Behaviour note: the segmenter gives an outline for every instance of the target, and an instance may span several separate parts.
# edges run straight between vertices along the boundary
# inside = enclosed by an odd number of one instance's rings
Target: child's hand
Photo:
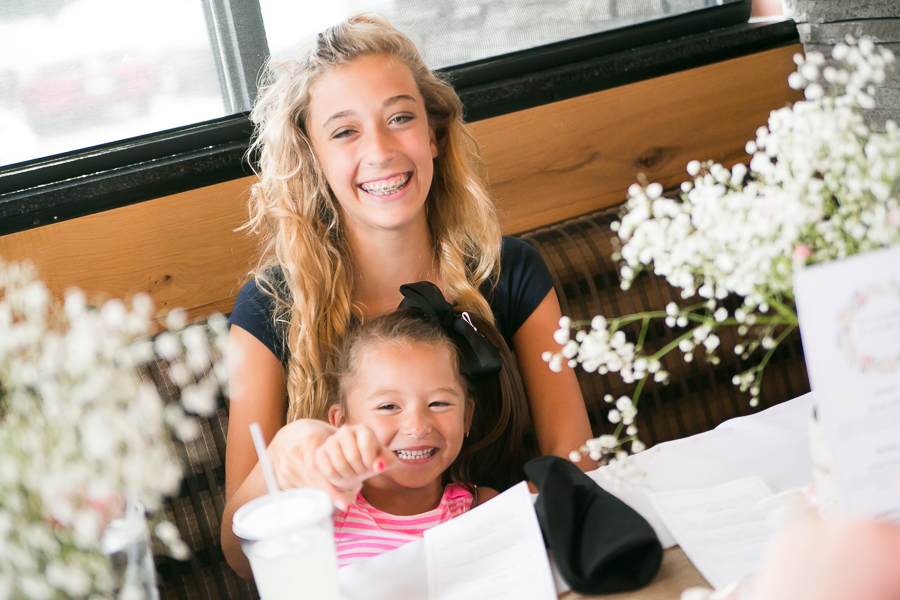
[[[382,446],[370,428],[364,425],[344,425],[335,431],[314,453],[314,462],[317,473],[327,482],[329,488],[321,487],[330,494],[339,510],[345,510],[354,501],[364,481],[385,471],[397,463],[397,459],[393,452]]]
[[[327,483],[316,470],[314,458],[317,449],[324,444],[329,437],[336,432],[336,428],[323,421],[312,419],[299,419],[286,425],[277,432],[267,450],[278,485],[282,489],[289,489],[301,487],[316,487],[329,491],[323,483]]]

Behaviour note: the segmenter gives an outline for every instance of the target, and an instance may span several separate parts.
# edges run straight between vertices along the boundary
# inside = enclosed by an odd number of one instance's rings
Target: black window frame
[[[465,107],[467,121],[472,122],[762,51],[799,43],[797,28],[792,20],[749,24],[750,0],[730,3],[438,70],[456,87]],[[254,129],[245,111],[226,117],[0,168],[0,236],[252,175],[252,171],[245,155]],[[263,64],[259,54],[269,50],[247,42],[245,55],[221,61],[220,79],[237,74],[245,80]],[[213,5],[226,8],[228,0],[208,0]]]

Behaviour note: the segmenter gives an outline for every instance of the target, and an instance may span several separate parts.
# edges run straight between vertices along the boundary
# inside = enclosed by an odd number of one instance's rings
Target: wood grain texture
[[[680,600],[681,592],[692,587],[709,587],[709,585],[686,556],[679,546],[664,550],[662,564],[659,571],[650,584],[639,590],[621,593],[598,596],[591,596],[581,595],[574,592],[563,593],[559,596],[560,600],[588,600],[592,598],[607,600]]]
[[[60,294],[72,286],[81,287],[91,298],[126,297],[138,292],[147,292],[152,296],[160,313],[179,307],[187,309],[191,319],[204,316],[214,311],[229,312],[253,259],[256,241],[234,230],[246,220],[249,179],[241,179],[18,233],[0,237],[0,256],[7,260],[30,260],[38,267],[40,276],[54,293]]]
[[[791,55],[802,50],[800,44],[742,57],[474,123],[472,127],[481,145],[491,177],[492,191],[503,216],[505,233],[517,233],[623,202],[628,186],[637,181],[638,172],[671,188],[686,179],[685,166],[691,159],[712,160],[730,165],[745,158],[744,145],[766,121],[770,112],[800,97],[787,86],[787,76],[795,69]]]
[[[793,67],[791,56],[801,48],[793,45],[473,123],[472,128],[484,152],[505,233],[518,233],[622,202],[627,188],[642,171],[649,179],[672,187],[687,178],[683,168],[692,159],[711,159],[728,164],[745,158],[744,144],[766,120],[769,112],[798,97],[785,83]],[[183,306],[194,319],[215,310],[227,313],[254,260],[255,241],[235,231],[247,218],[246,201],[252,178],[245,178],[48,226],[0,237],[0,256],[8,260],[32,260],[53,292],[61,293],[70,286],[79,286],[93,296],[124,297],[141,291],[150,293],[161,311]]]

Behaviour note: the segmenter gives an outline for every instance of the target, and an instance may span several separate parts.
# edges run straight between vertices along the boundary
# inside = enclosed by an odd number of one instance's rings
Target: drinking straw
[[[278,493],[280,489],[276,480],[273,469],[267,455],[265,440],[260,426],[258,422],[252,422],[249,427],[254,445],[269,493],[274,494]]]

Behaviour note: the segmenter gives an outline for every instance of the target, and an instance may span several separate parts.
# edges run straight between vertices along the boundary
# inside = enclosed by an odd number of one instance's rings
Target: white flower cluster
[[[661,369],[661,363],[656,358],[637,355],[635,344],[628,342],[624,332],[608,326],[607,320],[602,316],[597,316],[590,322],[590,329],[581,329],[567,317],[562,317],[559,322],[560,329],[554,333],[554,340],[564,347],[559,353],[544,352],[543,358],[553,372],[560,372],[565,364],[573,368],[580,364],[585,371],[605,374],[617,371],[626,383],[633,383],[650,375],[657,381],[663,381],[668,377],[668,373]],[[573,326],[577,329],[574,340],[570,338]]]
[[[156,342],[134,340],[147,337],[154,305],[147,295],[137,295],[130,305],[111,299],[99,309],[90,308],[80,291],[67,292],[64,303],[55,302],[30,266],[0,263],[0,598],[29,598],[33,599],[107,597],[116,585],[108,558],[101,552],[100,539],[107,522],[120,515],[126,498],[140,502],[151,512],[160,508],[162,499],[178,490],[183,471],[174,456],[169,430],[186,438],[198,433],[197,423],[178,405],[164,406],[155,388],[142,382],[136,367],[153,360],[157,353],[172,359],[182,355],[196,382],[183,385],[187,409],[203,415],[215,409],[213,380],[225,376],[222,367],[212,364],[206,333],[192,328],[158,337]],[[187,547],[177,535],[167,539],[171,553],[186,555]],[[225,322],[212,320],[210,329],[219,331],[213,343],[224,343]]]
[[[869,130],[859,109],[872,106],[870,84],[884,81],[885,69],[895,61],[888,49],[877,51],[869,39],[854,45],[852,39],[833,48],[835,57],[846,59],[846,71],[825,66],[822,54],[796,55],[799,70],[791,75],[791,86],[805,88],[808,100],[771,112],[768,127],[761,127],[746,148],[752,156],[749,169],[740,162],[730,170],[719,164],[691,162],[687,170],[695,179],[682,185],[681,200],[664,198],[660,184],[631,185],[625,216],[614,226],[621,243],[623,289],[627,289],[638,271],[650,267],[688,298],[698,294],[704,298],[721,300],[733,293],[746,299],[749,310],[765,304],[768,298],[790,293],[792,265],[830,260],[900,241],[900,129],[890,120],[882,133]],[[818,82],[820,75],[826,79],[827,91]]]
[[[631,185],[622,218],[612,224],[620,245],[622,290],[628,290],[643,269],[665,278],[686,299],[700,297],[694,304],[614,318],[595,317],[588,331],[564,318],[554,337],[563,350],[543,356],[554,371],[567,365],[601,373],[618,372],[626,383],[638,382],[632,401],[636,404],[649,373],[663,381],[667,379],[659,359],[677,348],[689,363],[698,349],[715,365],[721,340],[715,331],[722,326],[735,327],[739,336],[753,336],[733,349],[745,359],[761,348],[763,359],[732,380],[751,395],[751,405],[757,406],[763,370],[777,345],[798,325],[792,292],[792,270],[812,263],[831,260],[900,242],[900,126],[889,120],[881,132],[867,127],[862,111],[874,107],[874,86],[884,81],[895,60],[890,50],[877,48],[870,40],[848,38],[833,48],[833,57],[843,68],[832,67],[819,52],[794,56],[799,69],[788,78],[790,87],[804,90],[806,100],[770,113],[767,127],[759,127],[755,140],[748,142],[749,166],[739,163],[730,169],[717,163],[690,161],[686,170],[693,179],[682,184],[679,199],[665,197],[662,184]],[[669,327],[683,330],[676,339],[657,352],[641,354],[649,321],[661,318]],[[622,453],[622,411],[610,411],[610,421],[617,424],[614,447],[594,441],[580,452],[599,456]],[[641,329],[636,343],[629,342],[620,327],[640,321]],[[733,313],[719,303],[735,295],[743,301]]]

